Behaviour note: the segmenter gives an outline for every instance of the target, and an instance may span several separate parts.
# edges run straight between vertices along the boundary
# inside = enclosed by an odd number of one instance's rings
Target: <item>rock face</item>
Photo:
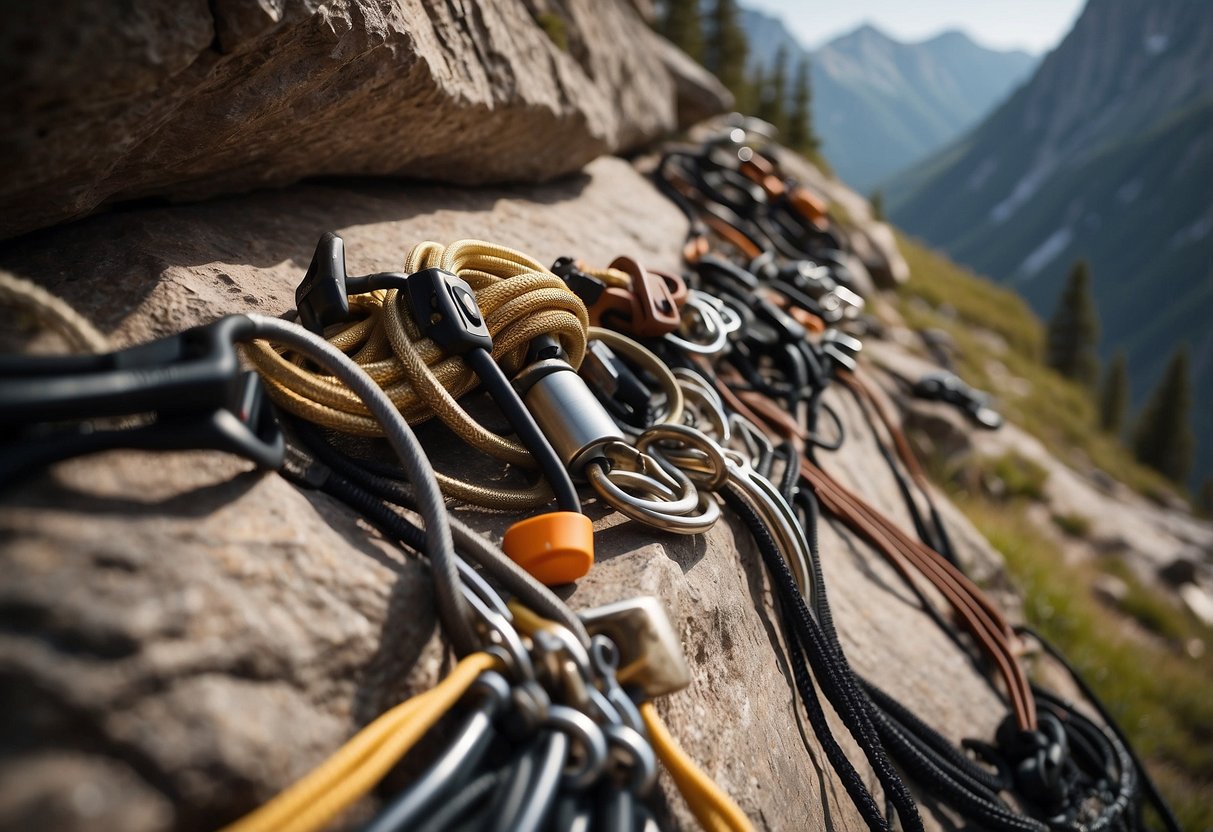
[[[9,119],[0,143],[0,237],[8,237],[87,213],[103,203],[155,196],[189,198],[289,183],[311,175],[394,174],[459,183],[545,180],[575,171],[599,155],[631,148],[728,106],[728,94],[710,75],[650,31],[633,5],[622,0],[458,2],[345,0],[322,4],[313,0],[180,0],[170,3],[139,1],[119,7],[101,0],[74,0],[67,4],[21,4],[7,12],[0,40],[0,107]]]
[[[210,828],[237,817],[309,769],[384,708],[432,685],[451,665],[437,631],[426,567],[369,531],[340,505],[219,454],[112,454],[69,462],[0,497],[0,691],[0,731],[7,740],[0,752],[0,828],[157,830]],[[314,184],[190,205],[139,208],[96,217],[0,246],[0,265],[66,296],[120,345],[140,341],[236,310],[285,311],[322,230],[337,230],[345,239],[352,272],[397,268],[414,242],[479,237],[512,245],[545,260],[570,253],[600,264],[625,253],[655,266],[674,266],[686,228],[680,214],[625,162],[605,157],[577,177],[539,186],[468,189],[361,181]],[[795,701],[760,559],[744,532],[727,521],[697,539],[661,534],[594,508],[599,563],[568,597],[578,609],[647,592],[662,598],[682,636],[695,679],[690,688],[658,702],[675,736],[762,829],[863,829]],[[877,554],[830,521],[820,525],[823,568],[845,647],[856,667],[953,739],[990,736],[1004,711],[999,698]],[[842,450],[822,460],[842,481],[911,529],[899,492],[850,396],[830,394],[849,437]],[[949,504],[943,506],[957,550],[980,581],[997,578],[998,558]],[[677,829],[695,825],[663,774],[666,819]],[[870,784],[876,783],[836,719],[835,731]],[[474,515],[476,525],[498,536],[509,520]],[[949,828],[924,807],[928,829]]]

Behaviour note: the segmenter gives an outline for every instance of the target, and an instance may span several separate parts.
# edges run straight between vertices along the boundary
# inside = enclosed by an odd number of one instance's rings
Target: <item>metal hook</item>
[[[590,651],[591,662],[603,686],[606,698],[620,715],[622,723],[645,735],[647,730],[635,702],[626,694],[619,682],[616,674],[619,665],[620,653],[614,641],[606,635],[598,634],[592,637]]]
[[[643,797],[651,791],[655,783],[657,775],[657,761],[655,752],[647,738],[631,728],[623,725],[608,725],[603,730],[609,746],[628,760],[622,764],[633,771],[629,787],[636,795]]]
[[[656,426],[646,431],[637,441],[637,449],[652,456],[658,463],[684,476],[695,475],[695,485],[710,491],[716,491],[723,487],[728,477],[728,468],[721,446],[698,429],[690,426],[669,424]],[[688,468],[677,465],[674,460],[688,460]],[[705,469],[701,462],[710,463]]]
[[[582,756],[580,765],[571,769],[566,769],[561,777],[562,787],[570,789],[583,789],[589,787],[601,776],[607,762],[609,751],[606,737],[601,728],[588,716],[577,709],[562,705],[551,705],[544,725],[566,734],[576,742]]]
[[[680,328],[675,332],[666,333],[663,337],[667,342],[687,352],[702,355],[716,355],[724,351],[728,344],[729,332],[716,308],[703,300],[704,296],[694,290],[689,290],[683,308]],[[695,340],[690,334],[697,331],[707,335],[708,341]]]
[[[485,635],[490,644],[485,651],[500,657],[513,679],[524,683],[535,679],[534,667],[529,654],[519,634],[510,621],[508,610],[503,614],[492,608],[469,586],[461,583],[461,592],[473,611],[480,619],[486,630]]]
[[[607,474],[599,465],[589,471],[590,483],[600,495],[624,515],[639,522],[670,532],[682,534],[696,534],[706,531],[716,523],[720,516],[720,508],[706,492],[691,491],[695,496],[695,502],[690,512],[679,514],[652,507],[652,501],[642,501],[616,487]]]

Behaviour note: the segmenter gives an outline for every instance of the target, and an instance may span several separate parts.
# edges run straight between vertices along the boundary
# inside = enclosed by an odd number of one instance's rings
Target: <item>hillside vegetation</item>
[[[1057,536],[1086,537],[1099,518],[1053,516],[1058,532],[1051,534],[1029,519],[1029,510],[1044,497],[1044,471],[1011,457],[981,462],[1004,486],[1000,499],[975,494],[936,461],[930,467],[958,506],[1005,558],[1010,575],[1024,596],[1027,622],[1062,649],[1101,697],[1142,754],[1185,829],[1213,829],[1213,683],[1213,665],[1196,645],[1213,646],[1213,631],[1156,589],[1142,583],[1116,555],[1078,564],[1064,558]],[[997,394],[999,407],[1008,418],[1040,439],[1055,455],[1082,470],[1092,464],[1144,494],[1160,497],[1174,488],[1154,472],[1137,464],[1116,439],[1099,431],[1091,394],[1041,364],[1045,328],[1021,298],[957,265],[903,234],[898,241],[911,267],[913,278],[897,291],[898,312],[913,329],[942,328],[956,343],[956,369],[968,382]],[[1126,585],[1127,594],[1114,607],[1100,601],[1095,588],[1101,575],[1111,575]]]
[[[1055,456],[1080,470],[1094,466],[1145,495],[1160,499],[1174,493],[1175,487],[1155,472],[1137,463],[1118,439],[1097,429],[1096,405],[1090,393],[1043,365],[1044,326],[1024,300],[1013,292],[981,278],[919,242],[903,234],[897,239],[914,277],[899,289],[899,311],[911,327],[917,330],[936,328],[946,331],[956,343],[957,372],[971,384],[997,394],[999,408],[1011,420],[1041,440]],[[988,338],[981,333],[993,333],[997,338]],[[1008,385],[1007,378],[1022,380]]]
[[[1213,409],[1213,223],[1213,100],[1208,81],[1213,74],[1213,4],[1176,0],[1089,2],[1071,32],[1044,60],[1033,77],[974,130],[932,158],[904,172],[884,189],[890,216],[898,225],[980,272],[1015,288],[1040,315],[1051,314],[1073,262],[1088,260],[1102,329],[1101,359],[1124,350],[1133,410],[1139,409],[1162,378],[1175,349],[1186,344],[1190,355],[1194,397],[1192,425],[1197,444],[1190,486],[1213,474],[1213,435],[1206,415]]]

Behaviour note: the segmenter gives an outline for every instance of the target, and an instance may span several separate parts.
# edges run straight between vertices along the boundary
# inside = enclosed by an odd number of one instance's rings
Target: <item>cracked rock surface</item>
[[[632,4],[621,0],[334,0],[135,0],[120,5],[103,0],[71,0],[65,3],[14,3],[0,29],[0,107],[9,120],[0,136],[0,237],[8,237],[88,213],[104,203],[150,197],[195,198],[329,175],[396,175],[469,184],[547,180],[576,170],[600,154],[625,151],[728,107],[728,95],[714,78],[652,32]]]

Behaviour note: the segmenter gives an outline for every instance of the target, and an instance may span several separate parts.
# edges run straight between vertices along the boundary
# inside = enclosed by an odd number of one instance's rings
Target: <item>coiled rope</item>
[[[353,358],[382,389],[410,423],[418,424],[436,416],[467,444],[504,462],[533,470],[536,461],[521,443],[488,430],[463,410],[456,400],[476,387],[478,378],[463,358],[449,355],[431,339],[423,337],[406,303],[395,289],[353,297],[350,307],[361,319],[325,334],[330,343]],[[445,246],[431,241],[418,244],[405,261],[409,273],[436,267],[458,275],[472,286],[493,341],[492,355],[509,376],[523,367],[531,341],[541,336],[555,337],[572,367],[579,367],[586,350],[588,316],[584,304],[564,283],[533,258],[508,247],[468,239]],[[282,408],[317,425],[360,436],[381,436],[381,429],[358,398],[339,380],[315,370],[298,354],[257,343],[248,354],[264,378],[270,397]],[[543,480],[527,488],[494,488],[439,474],[439,481],[446,496],[493,509],[514,511],[541,506],[552,499],[552,491]]]

